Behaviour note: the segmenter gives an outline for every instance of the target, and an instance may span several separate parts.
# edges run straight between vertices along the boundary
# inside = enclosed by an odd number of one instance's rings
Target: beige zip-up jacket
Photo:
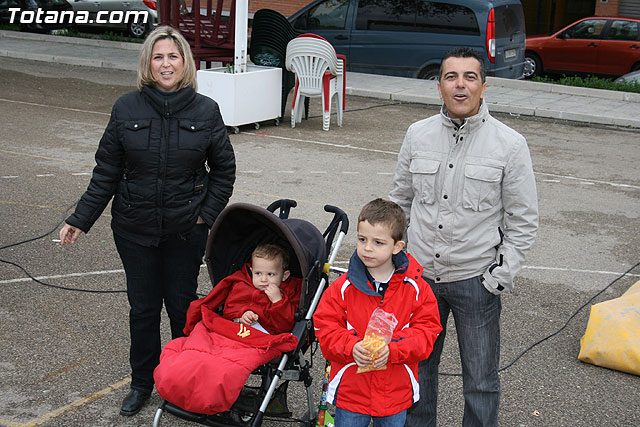
[[[403,208],[409,222],[407,233],[407,250],[424,266],[424,277],[443,283],[467,279],[484,274],[483,284],[493,295],[512,289],[514,277],[522,267],[527,252],[533,244],[538,226],[538,207],[535,180],[529,151],[525,138],[490,115],[486,103],[482,102],[479,113],[465,120],[459,127],[451,121],[444,106],[440,114],[417,122],[409,127],[400,152],[394,178],[394,187],[388,197]]]

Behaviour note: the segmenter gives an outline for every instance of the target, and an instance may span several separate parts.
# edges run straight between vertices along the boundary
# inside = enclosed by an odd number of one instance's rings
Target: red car
[[[526,78],[539,75],[544,71],[565,72],[575,72],[618,76],[640,69],[640,19],[613,17],[589,17],[580,20],[566,27],[554,34],[546,36],[535,36],[526,38],[525,67],[524,74]]]

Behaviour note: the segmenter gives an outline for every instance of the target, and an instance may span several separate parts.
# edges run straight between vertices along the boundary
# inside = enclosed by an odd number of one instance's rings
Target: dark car
[[[613,17],[589,17],[580,20],[551,35],[527,37],[526,42],[525,63],[525,77],[532,77],[548,71],[555,72],[588,73],[602,75],[619,76],[640,69],[640,19]]]
[[[70,4],[67,0],[0,0],[0,22],[6,24],[10,23],[20,25],[21,31],[45,33],[55,29],[60,29],[72,27],[70,16],[63,18],[60,13],[66,11],[71,12],[72,8]],[[9,11],[9,8],[17,8],[21,10],[17,12]],[[13,14],[13,22],[10,22]]]
[[[522,78],[524,65],[525,29],[523,10],[519,0],[421,0],[417,1],[395,0],[316,0],[288,18],[296,31],[314,33],[323,37],[331,43],[339,54],[346,55],[348,71],[433,79],[437,78],[442,56],[453,47],[466,46],[477,50],[484,56],[487,75],[510,78]]]

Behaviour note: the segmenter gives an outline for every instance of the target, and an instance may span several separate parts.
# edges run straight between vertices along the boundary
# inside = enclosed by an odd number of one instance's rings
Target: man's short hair
[[[272,260],[279,259],[282,261],[282,266],[284,270],[288,270],[289,266],[289,255],[285,249],[278,245],[271,243],[267,243],[258,245],[254,250],[251,257],[263,258],[268,260]]]
[[[442,59],[439,72],[438,79],[440,82],[442,75],[443,67],[445,60],[452,57],[457,58],[475,58],[480,64],[480,71],[482,83],[486,82],[486,72],[482,55],[478,51],[468,47],[458,47],[460,48],[455,48],[446,52]]]
[[[388,227],[395,242],[402,240],[407,225],[406,216],[401,207],[394,202],[380,198],[378,198],[364,205],[358,217],[358,222],[367,221],[372,225],[381,224]]]

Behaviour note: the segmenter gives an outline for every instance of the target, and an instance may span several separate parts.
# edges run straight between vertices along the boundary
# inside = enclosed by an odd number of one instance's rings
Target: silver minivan
[[[450,49],[463,46],[473,48],[482,53],[488,75],[492,76],[519,79],[523,77],[525,45],[525,27],[523,9],[519,0],[315,0],[291,16],[289,20],[297,31],[317,34],[327,39],[335,48],[337,53],[347,55],[347,71],[430,79],[437,78],[442,56]]]

